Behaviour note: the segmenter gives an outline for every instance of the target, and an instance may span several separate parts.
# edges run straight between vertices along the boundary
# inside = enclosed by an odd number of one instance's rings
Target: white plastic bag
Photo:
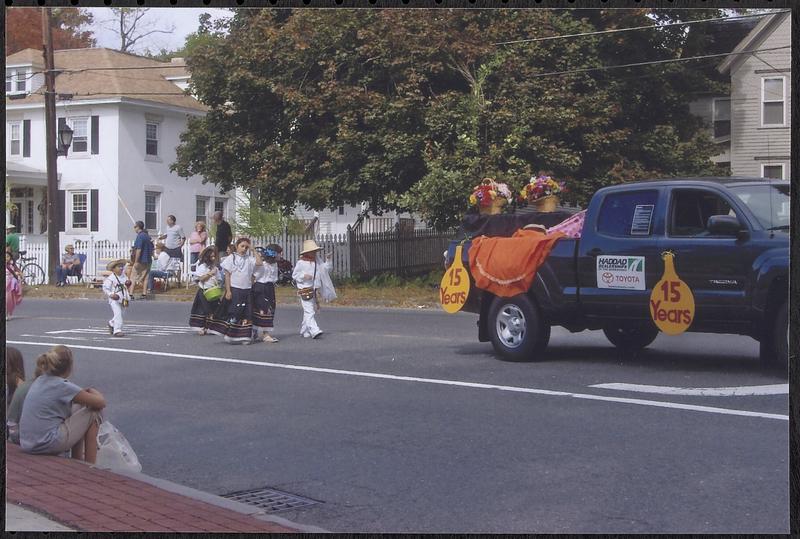
[[[137,472],[141,472],[142,468],[137,456],[130,444],[124,436],[114,425],[107,421],[103,421],[100,425],[98,432],[98,448],[97,457],[95,465],[98,468]]]

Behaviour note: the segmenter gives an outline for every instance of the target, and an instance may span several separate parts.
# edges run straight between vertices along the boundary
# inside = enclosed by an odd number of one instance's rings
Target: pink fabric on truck
[[[548,229],[548,234],[558,231],[563,233],[570,238],[580,238],[584,224],[586,210],[582,210],[564,221]]]

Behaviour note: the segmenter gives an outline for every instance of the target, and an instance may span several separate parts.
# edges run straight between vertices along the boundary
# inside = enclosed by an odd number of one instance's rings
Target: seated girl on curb
[[[35,454],[47,454],[58,455],[70,450],[72,458],[95,464],[97,453],[97,434],[101,418],[100,411],[107,405],[104,396],[94,388],[83,389],[66,379],[73,373],[73,354],[67,346],[58,345],[40,357],[42,374],[31,385],[26,396],[19,425],[20,447],[25,452]]]

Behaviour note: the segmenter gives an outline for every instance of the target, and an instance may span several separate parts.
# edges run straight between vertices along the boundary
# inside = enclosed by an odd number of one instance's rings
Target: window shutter
[[[91,206],[90,209],[91,213],[90,222],[90,230],[94,232],[99,230],[99,189],[91,189],[90,192],[90,202]]]
[[[95,155],[99,154],[99,116],[91,116],[91,154]]]
[[[23,157],[30,157],[31,141],[31,136],[30,132],[31,120],[23,120],[23,134],[22,132],[23,140]]]
[[[66,198],[66,194],[65,190],[58,190],[57,205],[57,212],[56,219],[58,223],[58,231],[65,231],[66,218],[65,205]]]
[[[57,121],[57,129],[56,150],[60,149],[60,144],[58,138],[58,132],[66,126],[66,118],[62,117],[59,117]]]

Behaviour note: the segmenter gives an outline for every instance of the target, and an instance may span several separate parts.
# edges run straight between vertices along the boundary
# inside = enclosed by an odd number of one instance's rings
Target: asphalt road
[[[540,362],[516,364],[497,361],[489,344],[477,342],[476,316],[433,311],[324,308],[317,319],[326,333],[317,341],[298,336],[300,307],[279,306],[276,321],[277,344],[226,345],[220,337],[191,335],[187,329],[189,303],[135,302],[126,313],[128,339],[112,339],[103,327],[111,312],[101,300],[25,300],[7,326],[7,340],[22,350],[29,372],[36,356],[53,343],[75,346],[77,366],[72,379],[80,385],[98,387],[110,402],[106,416],[125,433],[140,458],[144,473],[217,494],[267,487],[316,500],[316,504],[279,513],[289,519],[339,532],[631,533],[787,533],[789,528],[788,461],[788,400],[786,375],[760,366],[757,342],[745,337],[706,334],[662,335],[638,357],[621,357],[599,332],[570,333],[555,328],[546,357]],[[641,386],[671,386],[671,393],[644,393]],[[617,389],[592,385],[637,384]],[[697,388],[724,388],[712,395]]]

